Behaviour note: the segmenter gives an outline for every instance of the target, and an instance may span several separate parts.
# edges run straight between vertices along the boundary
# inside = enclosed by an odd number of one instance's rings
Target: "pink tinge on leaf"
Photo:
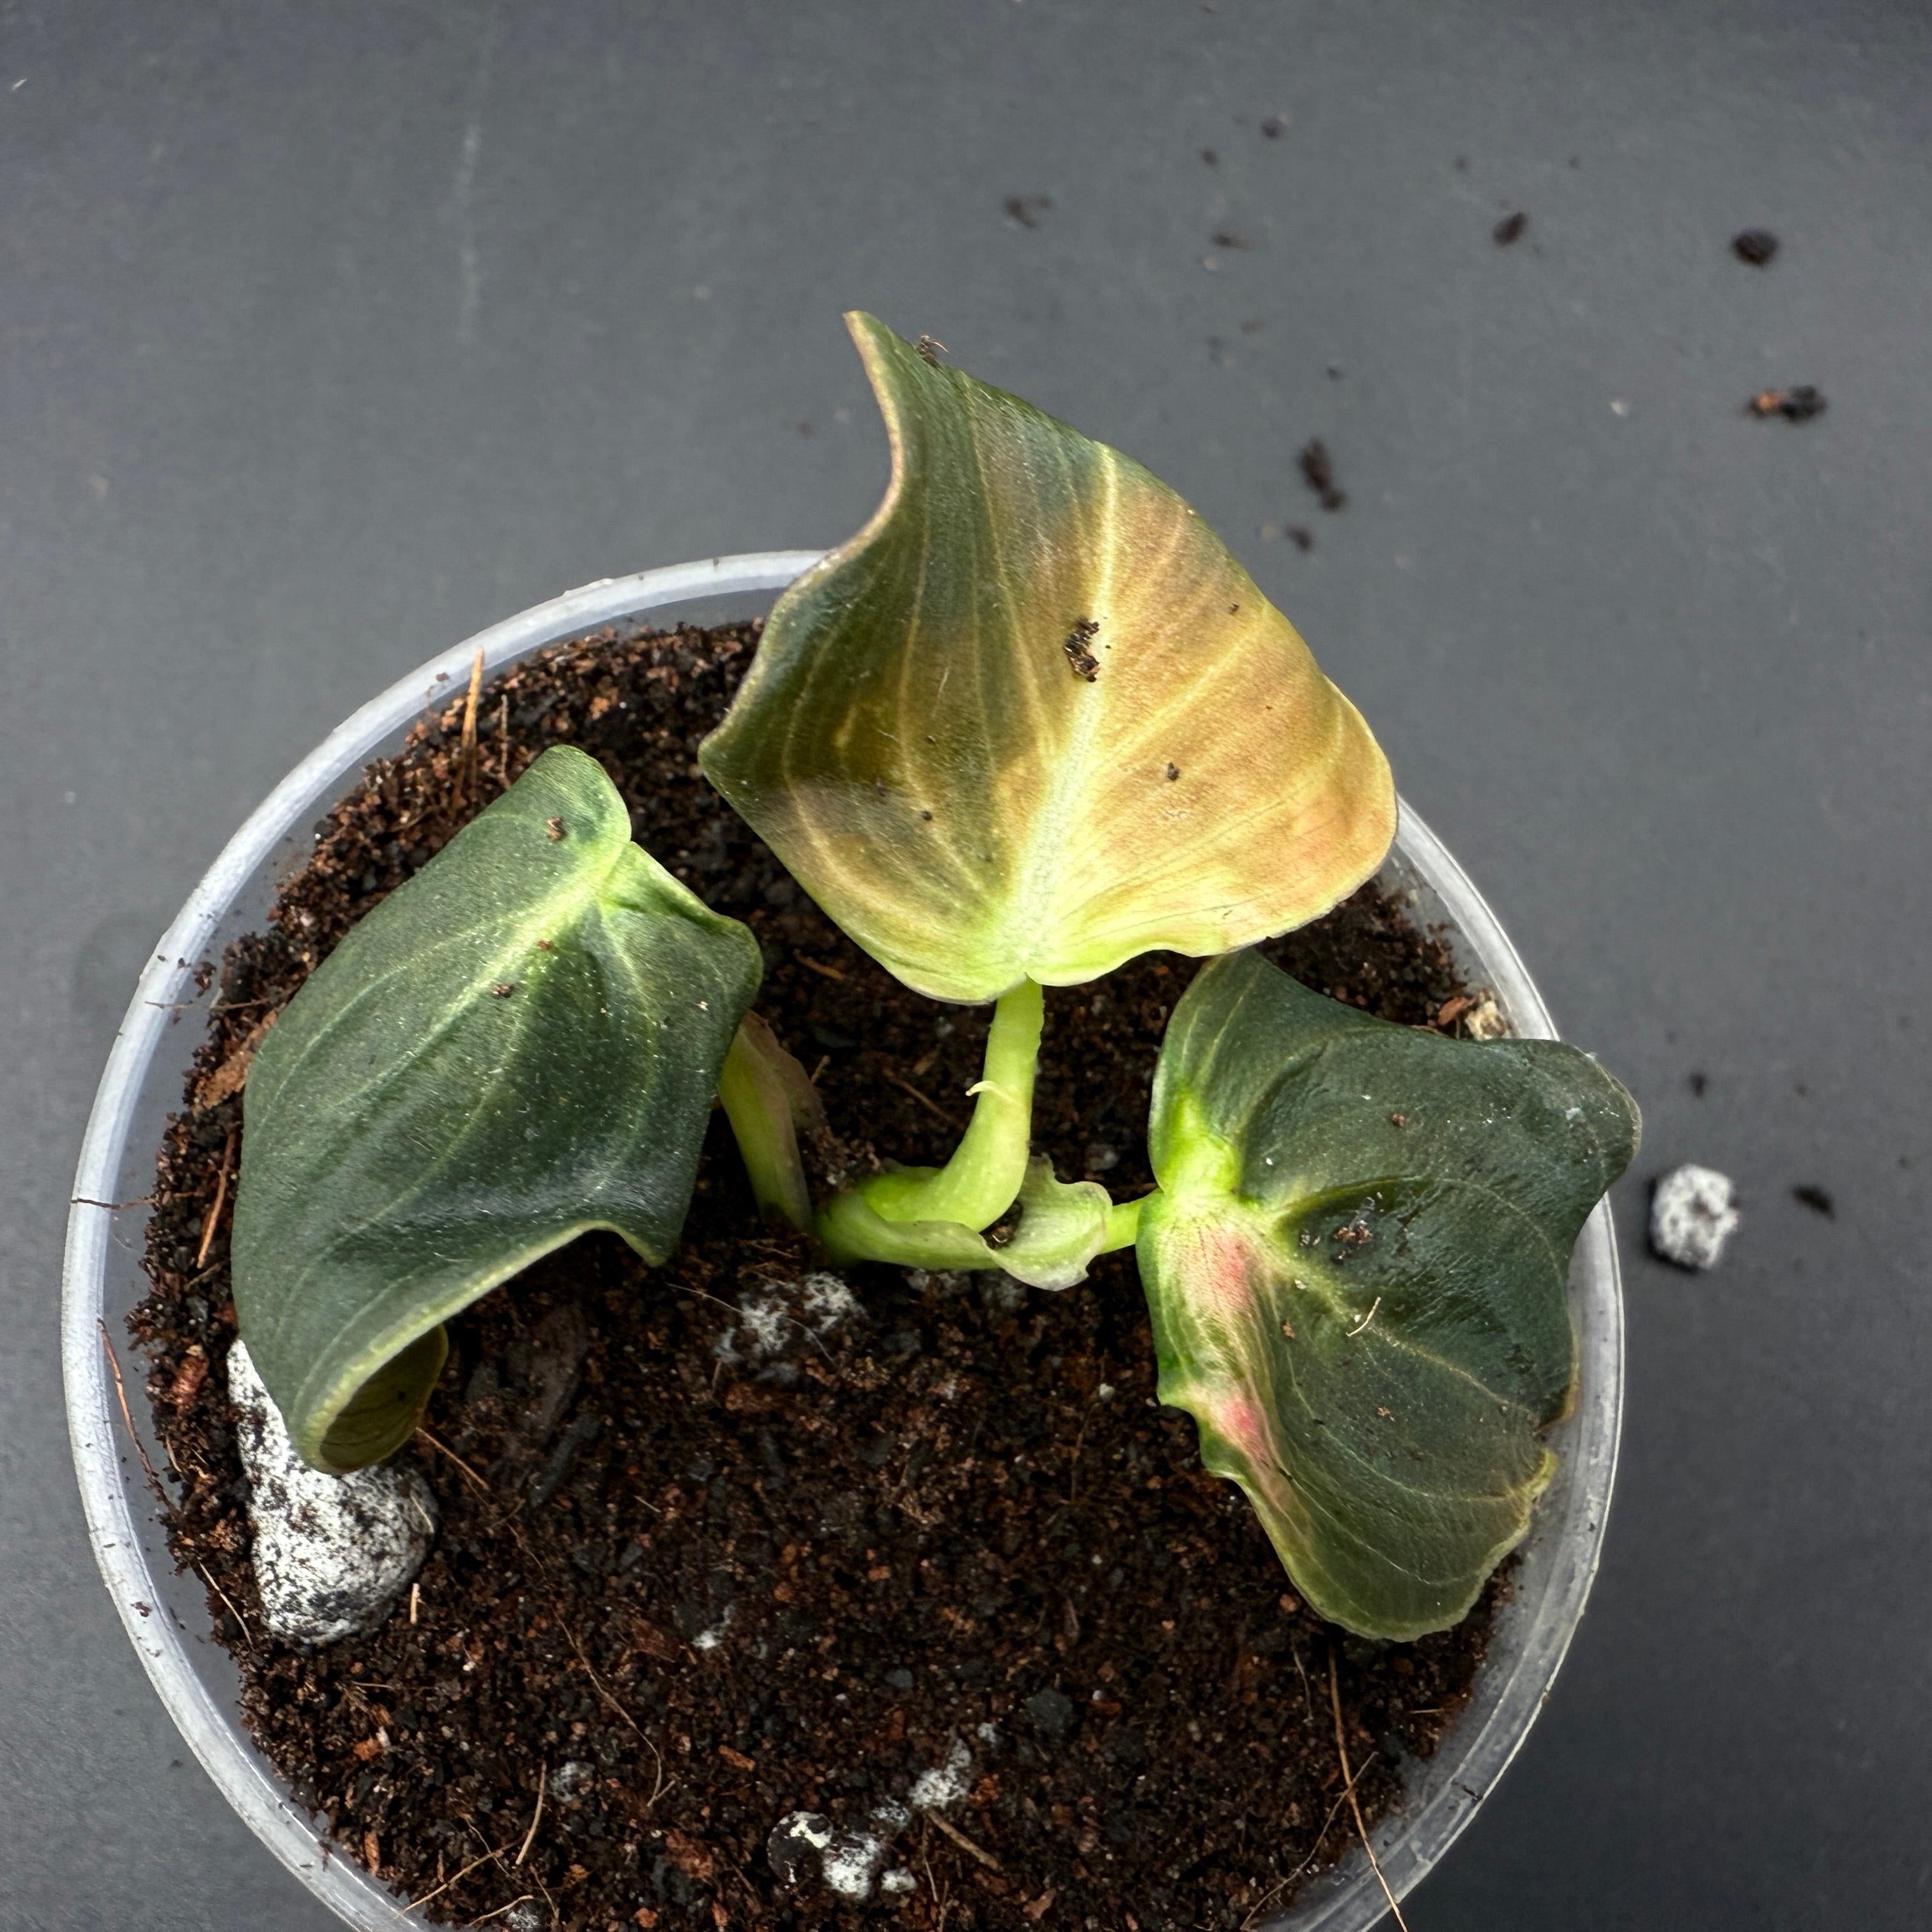
[[[1257,1467],[1266,1468],[1273,1460],[1264,1419],[1260,1405],[1250,1399],[1237,1396],[1220,1399],[1210,1405],[1202,1420],[1222,1438],[1237,1448]]]
[[[1240,1234],[1233,1231],[1210,1227],[1197,1229],[1198,1267],[1190,1273],[1190,1286],[1200,1296],[1202,1314],[1232,1324],[1253,1318],[1256,1311],[1252,1281],[1254,1264],[1251,1250]]]

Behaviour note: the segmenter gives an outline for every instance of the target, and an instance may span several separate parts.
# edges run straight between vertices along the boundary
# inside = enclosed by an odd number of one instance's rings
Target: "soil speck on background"
[[[1828,406],[1826,399],[1816,387],[1805,384],[1784,390],[1766,389],[1754,394],[1748,405],[1748,413],[1762,419],[1778,416],[1796,424],[1807,422],[1822,413]]]
[[[1311,440],[1298,454],[1298,464],[1306,484],[1317,496],[1324,511],[1337,512],[1346,504],[1346,494],[1336,486],[1333,460],[1324,441],[1318,438]]]
[[[1514,245],[1523,235],[1528,223],[1526,214],[1519,211],[1506,216],[1497,223],[1492,230],[1492,239],[1498,246],[1506,248]]]
[[[1748,229],[1735,236],[1730,244],[1733,253],[1742,262],[1760,268],[1767,266],[1775,256],[1780,246],[1777,236],[1764,229]]]
[[[264,930],[230,948],[186,1104],[163,1145],[146,1255],[154,1291],[131,1318],[170,1456],[172,1550],[206,1574],[212,1623],[242,1670],[248,1723],[278,1768],[346,1850],[440,1923],[530,1922],[572,1932],[814,1932],[891,1918],[915,1932],[1010,1932],[1097,1922],[1159,1932],[1237,1922],[1352,1848],[1324,1675],[1333,1648],[1358,1791],[1371,1823],[1397,1799],[1406,1759],[1430,1753],[1468,1694],[1499,1588],[1456,1630],[1401,1646],[1348,1638],[1300,1604],[1240,1492],[1202,1471],[1192,1420],[1157,1406],[1147,1315],[1130,1254],[1104,1257],[1078,1287],[1049,1295],[1000,1276],[858,1268],[842,1283],[799,1238],[761,1228],[722,1117],[715,1117],[681,1247],[652,1270],[614,1238],[593,1234],[550,1256],[452,1322],[449,1364],[404,1466],[434,1488],[442,1527],[409,1599],[376,1630],[308,1653],[262,1639],[233,1412],[218,1366],[235,1337],[222,1178],[245,1083],[212,1082],[354,922],[448,842],[464,704],[458,699],[333,808]],[[695,772],[692,754],[749,662],[755,626],[701,632],[606,631],[514,668],[485,693],[471,808],[488,803],[550,744],[572,741],[599,759],[632,805],[637,836],[708,903],[752,926],[767,962],[758,1009],[813,1072],[846,1167],[944,1159],[981,1060],[988,1014],[914,997],[840,934]],[[1118,1199],[1149,1188],[1144,1123],[1160,1034],[1195,962],[1150,955],[1088,987],[1050,990],[1035,1136],[1065,1178],[1102,1174]],[[1372,886],[1268,952],[1318,991],[1406,1024],[1466,1028],[1471,1004],[1446,947]]]

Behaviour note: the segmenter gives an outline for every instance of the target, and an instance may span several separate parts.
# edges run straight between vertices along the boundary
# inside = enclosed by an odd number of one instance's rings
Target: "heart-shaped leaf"
[[[1300,638],[1187,505],[1138,464],[1012,397],[923,357],[868,315],[847,317],[884,415],[893,458],[889,491],[872,521],[779,598],[737,699],[700,753],[705,772],[837,923],[910,986],[936,998],[977,1003],[1030,978],[1046,984],[1084,983],[1151,948],[1211,955],[1300,925],[1324,912],[1376,869],[1393,835],[1396,806],[1386,762],[1358,712],[1321,673]]]
[[[1520,1540],[1555,1462],[1538,1434],[1568,1408],[1576,1366],[1565,1292],[1570,1252],[1589,1209],[1635,1153],[1638,1116],[1628,1093],[1586,1054],[1555,1041],[1462,1042],[1380,1021],[1308,991],[1251,951],[1203,969],[1174,1012],[1156,1076],[1149,1144],[1161,1190],[1143,1210],[1137,1252],[1156,1333],[1161,1400],[1194,1414],[1205,1466],[1245,1489],[1293,1580],[1317,1612],[1365,1636],[1406,1639],[1457,1622],[1498,1562]]]
[[[709,910],[631,841],[628,810],[600,766],[580,751],[551,749],[418,874],[366,915],[316,971],[258,1049],[245,1092],[244,1154],[233,1231],[234,1288],[241,1330],[301,1454],[319,1467],[342,1472],[380,1459],[406,1440],[443,1360],[442,1321],[539,1257],[591,1228],[614,1228],[650,1262],[662,1261],[681,1230],[722,1060],[761,976],[758,947],[747,928]]]

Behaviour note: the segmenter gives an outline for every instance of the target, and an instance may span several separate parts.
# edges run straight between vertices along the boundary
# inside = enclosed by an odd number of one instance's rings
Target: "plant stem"
[[[867,1201],[880,1218],[890,1221],[943,1220],[977,1231],[992,1225],[1014,1204],[1024,1179],[1030,1151],[1032,1100],[1044,1017],[1043,993],[1039,984],[1028,979],[999,998],[986,1043],[982,1079],[970,1091],[976,1096],[974,1115],[952,1158],[938,1170],[904,1170],[880,1175],[863,1186]]]
[[[1143,1209],[1154,1196],[1150,1195],[1114,1205],[1107,1216],[1105,1239],[1099,1252],[1109,1252],[1133,1246],[1138,1239],[1138,1226]]]
[[[812,1204],[797,1139],[797,1126],[812,1124],[817,1097],[799,1064],[779,1044],[767,1024],[755,1014],[747,1013],[734,1036],[720,1072],[718,1094],[731,1126],[759,1208],[766,1215],[781,1217],[807,1232],[813,1226]]]

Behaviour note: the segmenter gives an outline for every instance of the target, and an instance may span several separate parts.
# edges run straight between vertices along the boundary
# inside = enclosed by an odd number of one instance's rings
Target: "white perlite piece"
[[[694,1648],[703,1652],[714,1650],[723,1645],[733,1617],[733,1606],[728,1605],[716,1624],[700,1631],[692,1640]]]
[[[910,1878],[902,1870],[880,1874],[888,1862],[891,1840],[913,1822],[914,1810],[934,1810],[959,1802],[970,1790],[971,1753],[962,1741],[954,1742],[945,1766],[925,1772],[914,1783],[908,1804],[890,1799],[874,1808],[870,1816],[877,1832],[836,1826],[823,1814],[796,1810],[781,1820],[767,1837],[766,1856],[772,1870],[788,1888],[798,1886],[815,1861],[822,1882],[842,1898],[862,1902],[872,1898],[875,1882],[890,1894],[911,1889]]]
[[[874,1878],[886,1861],[886,1843],[871,1833],[841,1828],[822,1814],[799,1810],[791,1813],[772,1830],[767,1841],[767,1856],[773,1869],[788,1887],[799,1883],[811,1854],[817,1854],[821,1879],[829,1888],[845,1898],[861,1902],[871,1898]]]
[[[737,1309],[740,1327],[721,1333],[713,1348],[716,1358],[729,1366],[758,1365],[783,1356],[799,1340],[823,1337],[842,1323],[863,1312],[861,1306],[845,1282],[835,1274],[820,1271],[808,1274],[800,1281],[774,1283],[742,1296]]]
[[[822,1271],[809,1274],[803,1279],[803,1304],[814,1332],[822,1335],[840,1322],[860,1313],[861,1306],[845,1281],[833,1274]]]
[[[1660,1257],[1686,1268],[1706,1270],[1715,1266],[1742,1218],[1736,1204],[1733,1184],[1726,1175],[1706,1167],[1686,1164],[1661,1177],[1654,1185],[1649,1230],[1652,1246]]]
[[[912,1786],[908,1802],[915,1810],[943,1810],[964,1799],[971,1787],[972,1755],[963,1740],[954,1741],[945,1765],[921,1772]]]
[[[416,1471],[380,1465],[340,1478],[311,1469],[296,1454],[279,1411],[259,1377],[244,1344],[238,1341],[229,1352],[226,1369],[229,1390],[238,1412],[238,1450],[248,1485],[254,1562],[265,1622],[271,1634],[297,1647],[314,1648],[374,1628],[382,1621],[427,1557],[436,1523],[434,1494]]]

